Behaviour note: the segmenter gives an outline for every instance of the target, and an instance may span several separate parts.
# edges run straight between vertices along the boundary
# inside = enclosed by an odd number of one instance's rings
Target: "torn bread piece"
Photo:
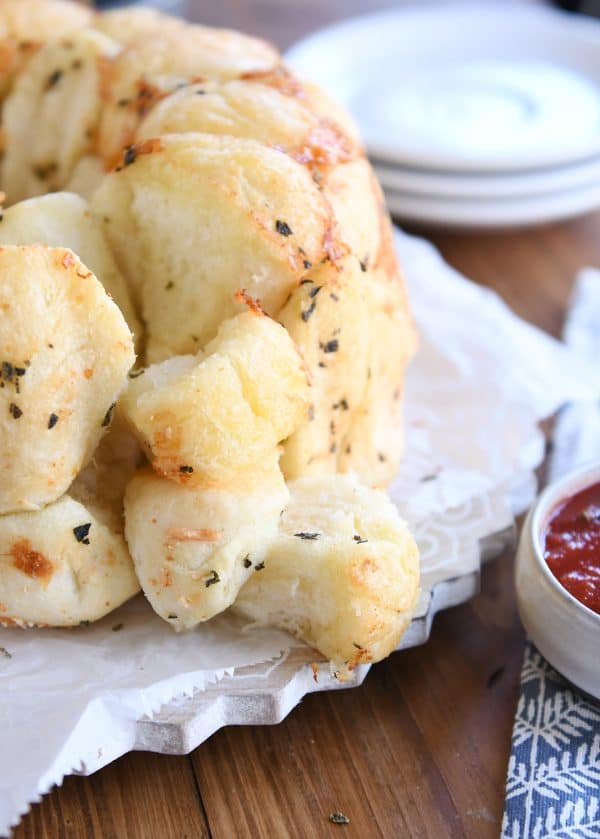
[[[332,238],[333,217],[327,203],[306,169],[285,154],[251,140],[190,133],[145,141],[125,152],[121,170],[107,176],[90,203],[101,222],[147,328],[146,362],[153,363],[178,354],[193,353],[214,337],[222,320],[234,314],[239,307],[234,298],[234,291],[242,285],[252,297],[258,298],[267,314],[275,314],[306,271],[305,262],[315,264],[329,257],[336,243]]]
[[[350,474],[300,479],[289,484],[290,501],[282,517],[279,532],[267,551],[264,571],[251,577],[241,591],[233,607],[236,612],[258,623],[286,629],[318,650],[331,661],[334,672],[342,678],[361,663],[379,661],[394,650],[410,622],[418,594],[419,574],[419,556],[416,544],[391,501],[383,492],[363,487]]]
[[[306,370],[292,340],[284,328],[258,310],[241,313],[223,322],[214,340],[198,356],[178,356],[148,368],[130,381],[121,402],[123,413],[140,439],[156,472],[181,484],[201,486],[228,486],[247,473],[260,468],[276,449],[278,443],[292,433],[308,414],[309,388]]]
[[[59,498],[91,457],[100,439],[110,424],[113,406],[127,381],[127,373],[135,359],[132,337],[120,311],[90,270],[68,249],[31,245],[0,247],[0,514],[37,509]]]
[[[25,245],[38,243],[56,247],[65,247],[71,250],[90,268],[119,307],[138,345],[142,335],[142,328],[134,309],[129,292],[106,241],[100,222],[94,217],[84,199],[72,193],[60,192],[25,200],[5,210],[0,225],[0,245]]]
[[[251,577],[264,573],[264,560],[266,549],[276,534],[281,514],[288,500],[288,493],[275,456],[271,456],[269,464],[226,488],[204,489],[180,486],[159,477],[149,469],[140,471],[128,485],[125,500],[126,536],[137,574],[145,594],[155,611],[178,631],[191,628],[221,612],[232,604],[242,585]]]
[[[139,591],[139,585],[124,538],[116,533],[96,516],[92,506],[85,506],[67,495],[39,511],[0,516],[0,625],[64,627],[81,625],[97,620],[115,609]]]
[[[127,485],[145,460],[137,438],[133,435],[117,404],[110,427],[100,442],[87,466],[81,471],[69,489],[69,496],[92,509],[97,518],[115,533],[124,535],[124,496]]]
[[[19,76],[3,107],[2,124],[4,139],[4,154],[2,162],[2,185],[10,205],[25,198],[62,189],[68,183],[80,159],[94,150],[102,105],[100,69],[103,60],[108,61],[119,52],[119,45],[100,33],[87,29],[72,34],[68,39],[48,42],[31,58]]]

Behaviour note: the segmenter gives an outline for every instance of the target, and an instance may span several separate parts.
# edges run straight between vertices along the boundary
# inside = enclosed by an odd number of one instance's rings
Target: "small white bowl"
[[[519,613],[529,636],[546,659],[571,682],[591,695],[600,699],[600,615],[583,605],[564,588],[551,572],[543,556],[544,534],[551,515],[560,503],[586,487],[600,481],[600,462],[568,474],[548,487],[539,497],[527,516],[522,532],[516,559],[516,585]]]

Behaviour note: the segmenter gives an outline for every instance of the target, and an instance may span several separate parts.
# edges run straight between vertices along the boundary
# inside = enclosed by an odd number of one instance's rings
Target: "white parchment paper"
[[[407,446],[402,473],[393,485],[393,494],[409,521],[416,524],[504,484],[539,462],[544,450],[536,423],[567,401],[597,398],[600,388],[596,371],[563,345],[517,319],[492,292],[475,286],[450,269],[428,243],[398,232],[397,244],[408,282],[414,312],[421,334],[420,349],[409,373],[406,395]],[[140,597],[95,625],[74,631],[0,630],[0,731],[3,758],[0,773],[0,835],[7,833],[34,800],[85,764],[111,761],[133,747],[135,721],[174,699],[197,691],[239,668],[273,659],[294,643],[287,635],[273,630],[245,631],[238,621],[224,615],[190,634],[177,636],[151,610]]]
[[[598,369],[572,350],[514,315],[495,292],[468,281],[443,261],[435,248],[426,241],[397,232],[397,250],[406,274],[411,302],[420,333],[420,349],[408,375],[405,401],[406,429],[406,455],[399,478],[392,485],[393,498],[402,500],[403,513],[411,523],[420,521],[433,513],[458,506],[473,496],[511,482],[517,473],[536,467],[543,457],[543,439],[536,422],[552,414],[564,402],[596,399],[600,392]]]

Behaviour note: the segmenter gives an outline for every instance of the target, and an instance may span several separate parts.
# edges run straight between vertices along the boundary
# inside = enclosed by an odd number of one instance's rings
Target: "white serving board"
[[[357,687],[364,681],[371,665],[359,665],[349,681],[340,681],[332,676],[327,662],[311,648],[300,644],[285,652],[278,660],[241,669],[190,697],[172,702],[151,718],[143,718],[137,722],[133,749],[168,754],[185,754],[193,750],[223,726],[247,724],[276,724],[285,718],[307,693]],[[442,610],[469,600],[479,591],[481,563],[498,556],[514,544],[514,514],[526,507],[535,493],[535,477],[528,472],[510,489],[482,495],[421,525],[413,525],[413,531],[420,547],[422,568],[421,592],[413,620],[397,649],[402,650],[427,642],[435,615]],[[100,753],[92,761],[83,763],[77,774],[91,774],[111,760]]]

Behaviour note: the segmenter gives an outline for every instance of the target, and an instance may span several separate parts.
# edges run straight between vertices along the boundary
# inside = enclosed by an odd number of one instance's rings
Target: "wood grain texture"
[[[448,232],[416,227],[410,231],[430,239],[441,251],[448,262],[476,282],[496,290],[517,314],[556,336],[560,333],[572,284],[578,269],[587,265],[600,266],[600,212],[595,212],[571,221],[514,231],[467,233]]]
[[[516,614],[511,557],[504,557],[484,569],[481,594],[470,603],[437,616],[428,645],[399,653],[373,668],[362,687],[345,692],[308,696],[280,726],[222,729],[186,759],[135,753],[125,757],[90,778],[69,778],[32,810],[15,833],[16,839],[87,839],[99,837],[158,839],[253,837],[415,837],[497,839],[503,804],[504,782],[524,637]],[[570,222],[520,231],[465,233],[420,228],[413,231],[434,241],[448,262],[477,282],[495,289],[519,315],[557,336],[576,271],[585,264],[600,265],[600,216],[599,212]],[[209,24],[235,27],[270,38],[283,48],[310,30],[347,15],[399,4],[391,0],[238,0],[188,0],[187,16]],[[348,826],[332,826],[328,815],[339,809],[351,819]]]
[[[510,557],[495,562],[484,574],[482,594],[468,605],[443,613],[437,618],[428,646],[403,652],[374,667],[362,687],[345,692],[310,695],[279,727],[222,729],[191,756],[214,837],[307,837],[334,836],[340,828],[329,824],[329,814],[339,809],[351,819],[343,834],[349,837],[497,837],[503,802],[503,787],[522,650],[522,632],[516,619]]]
[[[56,789],[33,808],[14,833],[14,839],[80,839],[181,839],[203,839],[210,836],[194,775],[188,758],[141,753],[131,753],[103,770],[89,777],[68,776],[60,789]]]

